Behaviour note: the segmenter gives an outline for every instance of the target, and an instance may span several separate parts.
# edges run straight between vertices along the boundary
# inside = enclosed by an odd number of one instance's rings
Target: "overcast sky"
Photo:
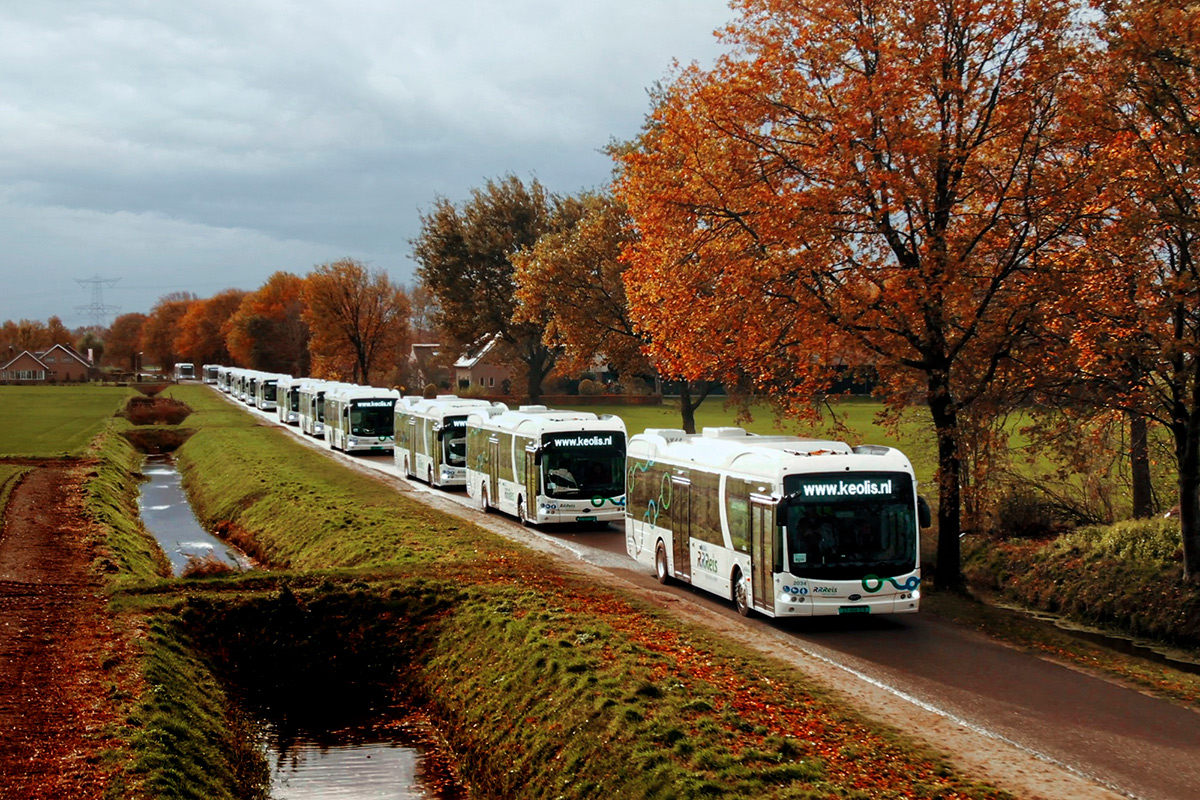
[[[725,0],[293,0],[39,0],[0,7],[0,318],[60,318],[70,327],[91,323],[94,284],[76,282],[99,277],[117,281],[99,286],[108,324],[116,312],[147,311],[165,293],[188,290],[203,298],[229,287],[256,289],[276,270],[305,274],[316,264],[352,256],[408,285],[414,280],[410,241],[419,231],[419,216],[439,194],[459,204],[487,180],[511,173],[565,195],[607,184],[612,164],[600,151],[612,139],[632,138],[649,108],[647,89],[669,74],[673,60],[709,64],[722,49],[712,32],[732,19]]]

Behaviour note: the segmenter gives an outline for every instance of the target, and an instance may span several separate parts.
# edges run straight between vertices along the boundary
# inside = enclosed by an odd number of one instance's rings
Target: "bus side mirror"
[[[917,500],[918,510],[918,518],[919,524],[921,529],[929,528],[932,523],[932,515],[930,506],[927,500],[922,496],[918,496]]]

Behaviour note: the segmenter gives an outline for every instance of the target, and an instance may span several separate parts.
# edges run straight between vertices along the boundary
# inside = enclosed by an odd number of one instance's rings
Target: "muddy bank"
[[[118,766],[105,755],[116,743],[112,732],[120,728],[119,711],[110,693],[130,683],[120,667],[129,659],[128,643],[114,632],[114,624],[100,597],[100,588],[90,569],[97,532],[85,514],[83,495],[85,465],[61,465],[36,467],[17,486],[10,497],[0,538],[0,796],[18,798],[98,798],[104,795]]]

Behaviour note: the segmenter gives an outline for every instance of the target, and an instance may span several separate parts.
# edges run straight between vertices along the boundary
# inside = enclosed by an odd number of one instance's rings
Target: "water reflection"
[[[240,570],[250,569],[251,563],[241,551],[213,536],[200,525],[192,510],[182,485],[182,478],[169,455],[153,455],[147,457],[142,472],[148,480],[142,484],[139,500],[140,513],[146,529],[153,534],[170,561],[174,575],[179,576],[191,561],[214,559]]]
[[[266,743],[267,755],[271,769],[271,795],[272,800],[424,800],[456,800],[469,798],[469,794],[455,779],[447,761],[421,730],[410,723],[401,722],[389,725],[326,731],[315,734],[308,732],[281,733],[278,728],[269,729]]]

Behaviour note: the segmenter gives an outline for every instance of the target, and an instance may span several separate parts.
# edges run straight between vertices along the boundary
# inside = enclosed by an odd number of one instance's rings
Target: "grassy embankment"
[[[442,516],[388,487],[334,463],[197,387],[172,392],[198,410],[186,423],[197,431],[177,454],[201,516],[254,536],[260,556],[288,570],[190,582],[163,582],[127,590],[121,600],[128,612],[144,614],[170,654],[201,653],[255,696],[326,698],[344,707],[345,695],[383,705],[405,699],[427,705],[460,757],[465,776],[486,796],[558,797],[711,795],[781,797],[998,797],[1000,793],[956,775],[931,754],[853,715],[788,669],[727,647],[704,631],[685,628],[632,597],[608,591],[468,522]],[[141,765],[158,764],[166,756],[152,748],[139,750]],[[187,750],[180,744],[172,751],[187,762]]]

